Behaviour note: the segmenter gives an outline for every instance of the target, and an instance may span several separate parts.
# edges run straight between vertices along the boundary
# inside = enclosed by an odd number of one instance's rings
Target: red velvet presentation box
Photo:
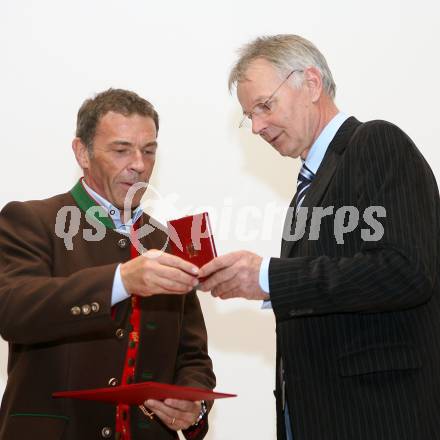
[[[213,259],[217,254],[208,214],[207,211],[203,213],[168,221],[167,223],[172,252],[175,255],[194,264],[199,268]]]
[[[143,382],[134,384],[94,389],[57,392],[53,393],[51,397],[60,398],[69,398],[98,401],[117,404],[140,405],[149,399],[160,400],[164,400],[168,398],[193,401],[221,399],[222,398],[236,397],[236,395],[216,392],[207,389],[166,384],[154,382]]]

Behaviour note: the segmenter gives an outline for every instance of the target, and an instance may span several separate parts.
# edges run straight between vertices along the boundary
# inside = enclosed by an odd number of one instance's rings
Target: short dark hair
[[[93,147],[93,142],[96,132],[97,126],[101,118],[110,111],[127,116],[135,114],[152,118],[155,124],[157,133],[159,130],[159,116],[152,104],[135,93],[124,89],[114,89],[110,88],[86,100],[79,109],[77,117],[77,122],[76,135],[87,147],[91,151]]]

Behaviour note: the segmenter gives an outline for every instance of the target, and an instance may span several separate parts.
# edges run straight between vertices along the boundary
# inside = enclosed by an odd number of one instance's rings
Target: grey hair
[[[323,86],[327,94],[334,100],[336,87],[333,77],[325,58],[313,43],[297,35],[285,34],[259,37],[242,47],[239,51],[239,58],[231,70],[228,82],[229,91],[239,82],[245,79],[247,70],[252,62],[258,59],[264,59],[277,68],[280,74],[287,75],[294,69],[303,70],[312,66],[318,69],[322,76]]]

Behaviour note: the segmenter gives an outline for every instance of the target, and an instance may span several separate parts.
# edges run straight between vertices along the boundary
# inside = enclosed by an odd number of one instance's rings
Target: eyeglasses
[[[253,121],[252,120],[254,116],[263,116],[261,115],[267,116],[272,113],[273,108],[273,99],[278,91],[286,82],[290,78],[293,73],[298,72],[303,72],[303,70],[297,69],[293,69],[275,90],[264,102],[258,103],[254,106],[250,112],[244,112],[244,115],[239,125],[239,128],[246,127],[250,125],[249,121]]]

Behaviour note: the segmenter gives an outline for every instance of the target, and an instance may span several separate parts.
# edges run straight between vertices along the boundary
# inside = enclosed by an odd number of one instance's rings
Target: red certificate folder
[[[64,397],[85,400],[90,400],[118,404],[139,405],[143,404],[145,400],[151,399],[158,400],[164,400],[168,398],[193,401],[206,400],[211,400],[223,398],[236,397],[236,395],[215,392],[207,389],[174,385],[152,382],[142,382],[133,384],[102,388],[72,391],[53,392],[52,397],[59,398]]]
[[[212,260],[217,254],[209,219],[208,212],[185,217],[167,222],[171,245],[172,253],[175,255],[200,267]]]

